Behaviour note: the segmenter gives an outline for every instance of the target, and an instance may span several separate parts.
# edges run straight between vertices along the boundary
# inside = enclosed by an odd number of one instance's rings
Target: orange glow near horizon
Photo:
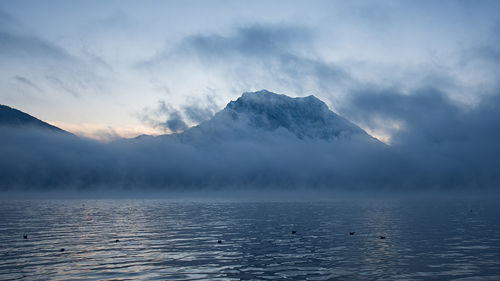
[[[169,133],[162,130],[140,125],[122,126],[111,126],[106,124],[86,123],[75,124],[71,123],[53,121],[49,121],[48,123],[79,136],[104,142],[108,142],[118,138],[133,138],[143,134],[156,136]]]

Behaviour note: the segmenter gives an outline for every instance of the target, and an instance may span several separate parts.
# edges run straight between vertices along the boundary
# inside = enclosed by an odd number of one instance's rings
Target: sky
[[[500,53],[500,2],[496,1],[104,1],[21,1],[0,1],[0,103],[9,105],[76,134],[105,141],[144,134],[162,134],[172,132],[168,120],[181,118],[190,127],[206,120],[244,92],[265,89],[295,97],[314,95],[324,101],[332,110],[349,119],[386,143],[411,143],[423,137],[418,132],[453,131],[453,122],[468,114],[481,123],[486,105],[498,101]]]
[[[0,148],[0,189],[25,188],[69,188],[80,189],[106,187],[133,188],[258,187],[302,188],[306,187],[360,189],[414,190],[438,188],[497,191],[500,181],[500,121],[500,1],[140,1],[0,1],[0,103],[16,108],[84,138],[21,129],[1,128]],[[302,140],[286,134],[286,126],[271,131],[253,127],[252,119],[274,121],[285,108],[270,107],[267,118],[260,116],[262,106],[240,116],[230,108],[211,119],[214,114],[245,93],[263,89],[293,97],[314,95],[332,110],[383,142],[339,138],[332,141],[321,139]],[[183,131],[196,124],[206,124],[183,134],[125,140],[142,134],[157,135]],[[314,119],[309,131],[340,129],[319,126],[324,120]],[[298,116],[313,110],[299,105],[290,116]],[[284,122],[293,128],[302,121]]]

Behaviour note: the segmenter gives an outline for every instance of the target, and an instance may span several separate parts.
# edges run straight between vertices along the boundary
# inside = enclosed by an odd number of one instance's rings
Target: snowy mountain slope
[[[255,92],[247,92],[235,101],[231,101],[224,109],[217,113],[209,120],[182,133],[174,134],[168,136],[184,142],[220,141],[229,140],[261,140],[276,137],[292,138],[302,140],[349,140],[379,142],[358,126],[329,110],[326,104],[312,95],[301,98],[292,98],[285,95],[276,94],[265,90]]]

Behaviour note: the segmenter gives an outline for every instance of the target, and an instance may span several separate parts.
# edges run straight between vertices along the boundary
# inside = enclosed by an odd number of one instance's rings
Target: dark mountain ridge
[[[0,105],[0,128],[27,128],[47,130],[60,133],[69,133],[57,127],[40,120],[28,114],[16,109],[10,107],[5,105]]]

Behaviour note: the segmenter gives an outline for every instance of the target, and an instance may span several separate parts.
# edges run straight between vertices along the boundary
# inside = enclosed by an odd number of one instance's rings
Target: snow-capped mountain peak
[[[312,95],[304,97],[291,98],[285,95],[273,93],[265,90],[254,92],[246,92],[235,101],[229,102],[225,108],[219,112],[211,119],[178,135],[179,139],[186,140],[208,137],[212,139],[253,139],[271,135],[293,137],[304,140],[364,139],[371,140],[374,139],[358,126],[331,111],[325,103]]]

